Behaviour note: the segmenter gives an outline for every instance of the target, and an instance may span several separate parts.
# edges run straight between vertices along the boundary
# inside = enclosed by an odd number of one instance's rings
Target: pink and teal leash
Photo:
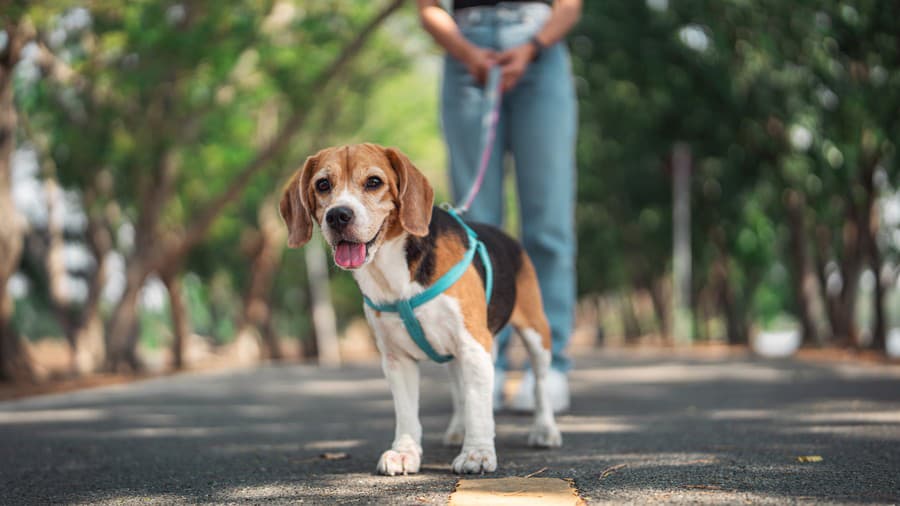
[[[488,165],[491,158],[495,141],[501,103],[501,67],[495,64],[489,70],[485,87],[487,107],[482,118],[482,138],[480,163],[476,178],[463,201],[453,209],[461,215],[468,211],[471,205],[481,188]]]

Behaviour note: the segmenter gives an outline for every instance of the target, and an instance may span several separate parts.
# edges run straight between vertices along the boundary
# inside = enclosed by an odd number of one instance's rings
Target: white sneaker
[[[568,410],[570,406],[570,397],[568,383],[568,379],[566,373],[550,368],[545,379],[548,396],[554,413],[559,413]],[[517,392],[510,401],[507,407],[512,410],[519,411],[531,412],[535,409],[534,386],[535,380],[533,372],[529,369],[524,376]]]

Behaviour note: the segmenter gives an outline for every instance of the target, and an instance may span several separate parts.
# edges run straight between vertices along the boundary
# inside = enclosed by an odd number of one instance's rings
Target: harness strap
[[[363,299],[368,306],[377,311],[398,313],[409,335],[419,348],[432,360],[439,363],[444,363],[455,358],[451,355],[442,355],[437,352],[426,339],[424,331],[413,310],[440,295],[459,280],[472,262],[477,251],[485,271],[485,286],[486,302],[490,302],[493,285],[493,272],[488,253],[484,244],[473,230],[466,224],[462,220],[452,208],[446,211],[465,229],[469,242],[469,246],[462,260],[456,264],[427,289],[409,299],[402,299],[391,303],[377,304],[364,295]]]
[[[409,300],[402,300],[397,303],[398,311],[403,323],[414,342],[426,353],[430,359],[438,363],[445,363],[453,359],[453,355],[444,355],[438,354],[427,340],[425,336],[424,330],[415,315],[413,309]]]

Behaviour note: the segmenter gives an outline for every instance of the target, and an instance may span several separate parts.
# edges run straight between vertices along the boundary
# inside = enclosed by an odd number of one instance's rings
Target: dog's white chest
[[[416,317],[424,332],[426,338],[436,352],[442,355],[455,353],[464,330],[463,318],[457,301],[451,297],[444,295],[439,296],[414,310]],[[413,340],[402,319],[398,313],[378,312],[366,306],[366,315],[375,332],[379,347],[384,352],[403,353],[419,360],[429,359],[427,355]]]
[[[406,235],[385,242],[374,255],[372,263],[355,272],[354,276],[363,294],[380,303],[391,302],[412,297],[423,292],[427,288],[410,279],[405,250]],[[455,354],[463,337],[466,333],[460,305],[456,299],[445,294],[441,294],[413,310],[426,338],[438,354]],[[375,333],[379,348],[384,354],[391,353],[405,354],[420,360],[429,358],[412,339],[399,314],[392,312],[379,312],[365,305],[366,316]]]

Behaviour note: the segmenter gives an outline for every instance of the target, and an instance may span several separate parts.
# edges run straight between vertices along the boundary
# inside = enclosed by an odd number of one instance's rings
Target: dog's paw
[[[451,422],[444,435],[443,440],[443,444],[446,446],[458,446],[462,444],[464,440],[465,430],[463,424],[455,424]]]
[[[463,449],[461,453],[454,459],[451,465],[452,471],[457,474],[474,474],[479,473],[494,472],[497,467],[497,460],[495,451],[493,447]]]
[[[384,452],[381,456],[377,465],[377,473],[389,476],[412,474],[419,472],[421,458],[420,453],[413,450],[407,450],[399,451],[391,449]]]
[[[539,423],[532,426],[529,434],[528,443],[530,447],[553,448],[562,446],[562,436],[558,428],[555,424],[541,424]]]

